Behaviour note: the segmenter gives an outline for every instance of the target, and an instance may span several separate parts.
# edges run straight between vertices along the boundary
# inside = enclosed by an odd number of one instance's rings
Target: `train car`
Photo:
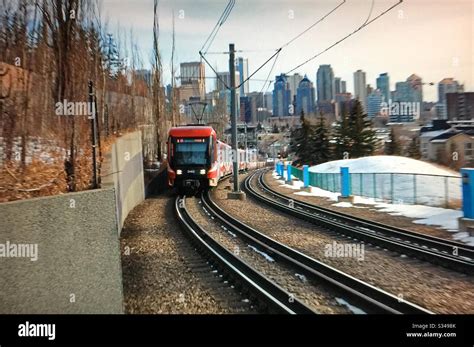
[[[216,139],[216,133],[212,127],[203,125],[189,125],[185,126],[174,127],[170,129],[167,144],[168,170],[168,183],[170,187],[175,187],[179,194],[193,194],[217,185],[220,178],[233,172],[232,153],[231,146]],[[239,159],[239,171],[256,168],[257,164],[251,155],[247,152],[239,149],[237,154]]]

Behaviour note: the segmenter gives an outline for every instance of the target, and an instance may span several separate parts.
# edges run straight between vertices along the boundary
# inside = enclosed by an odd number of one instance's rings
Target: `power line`
[[[225,22],[230,14],[235,4],[235,0],[230,0],[220,17],[217,22],[210,34],[203,45],[200,51],[204,51],[204,56],[207,52],[207,51],[211,46],[220,28]],[[204,49],[206,46],[207,45],[207,49]]]
[[[384,15],[403,2],[403,0],[399,0],[399,2],[391,6],[386,10],[382,12],[371,20],[370,21],[366,20],[366,22],[359,27],[358,28],[341,39],[337,41],[322,51],[313,56],[309,58],[305,61],[295,67],[287,72],[285,74],[289,74],[302,66],[315,59],[335,46],[339,44],[358,32],[372,23]]]
[[[281,48],[285,47],[289,45],[297,39],[303,35],[314,27],[321,22],[331,14],[334,12],[344,4],[346,3],[346,0],[343,0],[342,2],[326,14],[307,28],[299,34],[293,38],[283,45],[282,44]]]
[[[238,88],[246,82],[251,77],[270,61],[270,60],[281,52],[281,50],[289,45],[297,39],[313,28],[338,9],[347,1],[343,0],[343,1],[311,25],[296,36],[287,42],[277,49],[275,53],[264,63],[237,87]]]
[[[271,60],[281,52],[282,48],[280,48],[269,58],[259,67],[249,76],[236,87],[236,89],[239,88],[262,68]]]
[[[368,21],[370,18],[371,17],[374,6],[375,0],[372,0],[372,2],[370,10],[367,18],[363,25],[365,25]]]
[[[266,84],[268,83],[268,86],[266,90],[265,89],[265,93],[267,92],[269,87],[270,87],[271,81],[269,81],[269,79],[272,73],[277,61],[279,56],[279,51],[277,55],[278,56],[276,56],[271,68],[268,75],[267,74],[267,78],[260,92],[261,93],[262,93],[264,89]]]

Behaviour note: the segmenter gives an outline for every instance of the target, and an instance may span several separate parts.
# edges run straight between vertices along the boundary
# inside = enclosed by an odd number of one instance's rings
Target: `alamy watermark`
[[[33,244],[11,243],[8,240],[4,243],[0,243],[0,258],[13,258],[17,257],[26,258],[30,258],[31,261],[37,261],[38,257],[38,244]]]
[[[334,240],[333,243],[325,245],[325,249],[324,254],[326,257],[349,258],[357,258],[357,260],[362,261],[365,259],[365,245],[360,243],[338,243]]]
[[[95,103],[88,102],[82,101],[84,102],[75,102],[65,99],[61,102],[57,102],[55,105],[55,114],[59,116],[86,116],[90,119],[93,119],[95,115]]]
[[[420,102],[393,102],[390,99],[389,102],[381,102],[381,108],[380,112],[382,115],[389,116],[393,115],[396,116],[414,116],[417,118],[419,118],[421,111],[421,106]]]

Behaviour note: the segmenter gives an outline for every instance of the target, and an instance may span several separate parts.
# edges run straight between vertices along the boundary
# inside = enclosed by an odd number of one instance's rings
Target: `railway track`
[[[336,295],[343,297],[346,302],[357,307],[366,313],[403,314],[426,314],[431,312],[413,303],[403,300],[398,297],[371,285],[310,257],[270,238],[236,219],[231,216],[212,201],[209,193],[205,193],[200,197],[203,206],[217,223],[223,225],[226,229],[267,254],[279,262],[285,263],[312,280],[325,285]]]
[[[450,269],[468,274],[474,274],[474,248],[457,242],[434,237],[359,218],[293,199],[273,190],[265,183],[264,176],[265,170],[259,170],[248,176],[243,183],[244,190],[255,199],[273,208],[288,214],[334,231],[344,236],[350,237],[356,240],[362,240],[367,243],[377,245],[397,252],[415,257]]]
[[[314,314],[314,311],[299,300],[271,281],[240,259],[214,239],[193,220],[186,209],[186,197],[177,197],[175,201],[174,208],[176,216],[186,234],[201,254],[207,258],[224,276],[243,292],[247,294],[252,302],[256,302],[259,311],[275,313],[298,314]]]

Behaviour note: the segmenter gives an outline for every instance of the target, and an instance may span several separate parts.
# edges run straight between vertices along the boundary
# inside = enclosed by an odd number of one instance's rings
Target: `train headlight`
[[[201,176],[202,175],[206,174],[206,170],[205,169],[201,169],[200,172]]]
[[[176,172],[177,175],[181,175],[182,174],[182,170],[178,169]]]

